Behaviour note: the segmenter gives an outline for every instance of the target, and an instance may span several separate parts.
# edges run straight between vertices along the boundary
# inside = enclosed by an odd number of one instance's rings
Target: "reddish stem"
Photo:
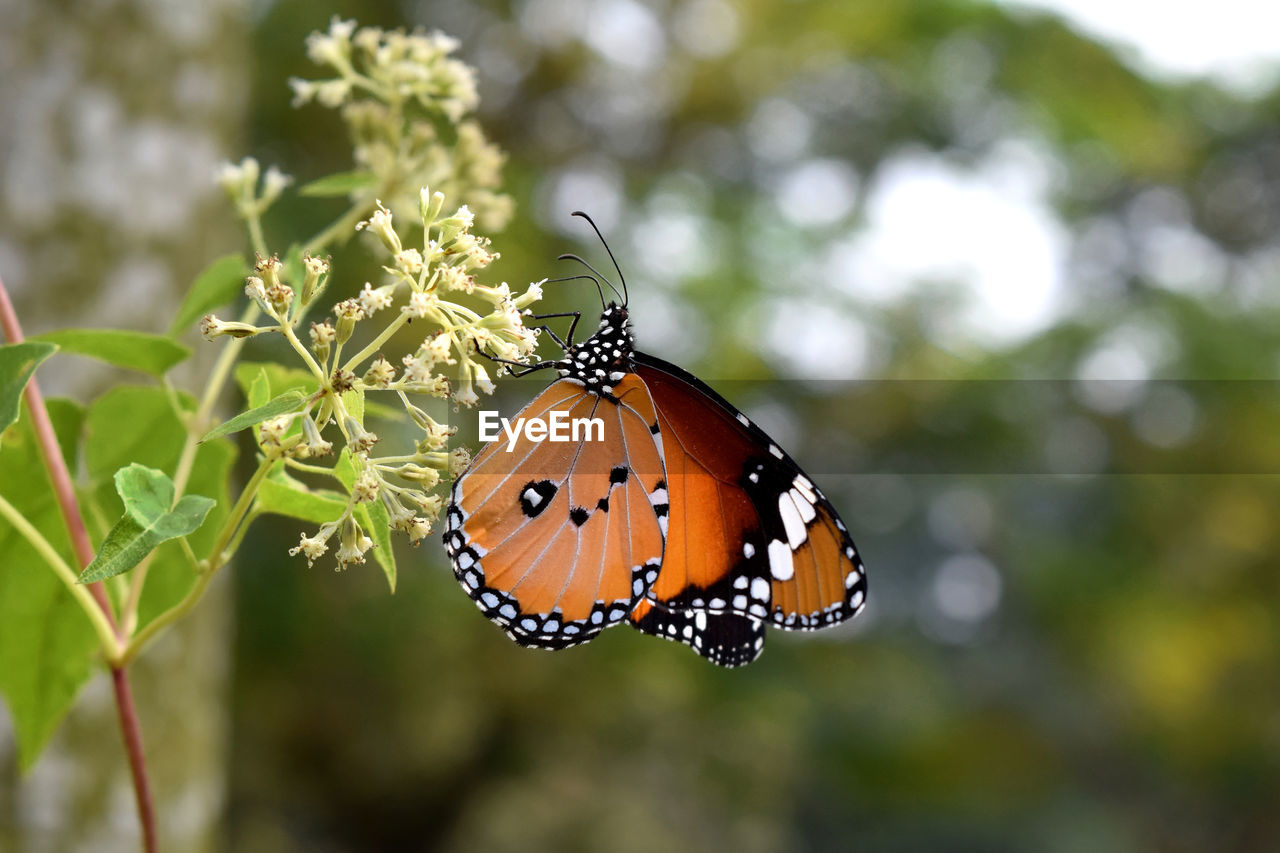
[[[82,571],[93,560],[94,552],[75,494],[71,478],[36,380],[33,375],[26,386],[25,394],[34,432],[78,562]],[[118,714],[135,792],[145,851],[153,853],[158,849],[153,801],[148,778],[138,717],[125,667],[112,663],[111,671]],[[21,343],[24,339],[19,321],[2,280],[0,280],[0,329],[9,343]],[[119,638],[125,639],[116,623],[106,591],[100,582],[89,585],[90,592]]]

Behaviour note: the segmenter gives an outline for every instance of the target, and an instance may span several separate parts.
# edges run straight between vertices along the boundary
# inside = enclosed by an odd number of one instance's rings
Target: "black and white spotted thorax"
[[[613,386],[631,371],[634,345],[627,308],[611,303],[602,314],[599,329],[587,339],[570,347],[563,358],[554,367],[563,379],[581,385],[590,393],[612,397]]]

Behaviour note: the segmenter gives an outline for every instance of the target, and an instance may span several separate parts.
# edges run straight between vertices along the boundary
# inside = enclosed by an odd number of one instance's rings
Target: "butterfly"
[[[443,537],[457,581],[485,615],[521,646],[557,650],[586,642],[624,620],[641,632],[683,643],[714,664],[732,668],[753,662],[763,650],[766,625],[786,630],[816,630],[848,620],[865,606],[866,571],[846,526],[818,487],[760,427],[700,380],[676,366],[634,349],[625,279],[606,244],[623,287],[621,292],[577,255],[560,256],[584,263],[596,276],[567,276],[595,280],[603,308],[598,329],[581,343],[572,343],[580,311],[539,317],[574,317],[564,341],[545,325],[564,357],[531,365],[507,362],[525,373],[551,368],[559,375],[515,419],[595,419],[603,429],[585,429],[576,441],[531,441],[528,431],[501,435],[482,449],[452,487]],[[607,303],[597,276],[622,300]]]

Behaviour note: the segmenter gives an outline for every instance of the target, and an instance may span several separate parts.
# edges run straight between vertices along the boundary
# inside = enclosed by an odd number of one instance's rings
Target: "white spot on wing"
[[[814,509],[813,502],[798,490],[793,487],[789,492],[802,520],[807,524],[813,520],[816,516],[816,510]]]
[[[771,541],[768,547],[768,552],[771,574],[777,581],[788,581],[794,576],[794,568],[791,550],[785,542],[776,539]]]
[[[781,494],[778,501],[778,508],[786,532],[788,543],[792,550],[796,549],[806,541],[807,535],[805,523],[792,498],[791,492]]]
[[[522,496],[532,507],[536,508],[543,500],[542,495],[532,488],[526,489],[526,490]]]
[[[780,448],[773,444],[769,444],[769,452],[775,457],[781,459],[783,458],[783,454]]]
[[[750,589],[752,597],[760,601],[769,601],[770,587],[769,583],[765,578],[757,577],[751,581]]]
[[[749,559],[754,557],[755,551],[755,547],[750,543],[748,542],[743,545],[743,556]]]

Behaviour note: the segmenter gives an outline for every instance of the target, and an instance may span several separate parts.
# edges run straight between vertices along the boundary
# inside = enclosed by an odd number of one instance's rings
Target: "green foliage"
[[[298,410],[305,399],[304,395],[297,391],[288,391],[270,400],[262,405],[241,413],[206,433],[200,440],[202,442],[232,434],[271,418]]]
[[[223,256],[212,262],[199,274],[187,293],[167,333],[175,337],[208,312],[234,301],[243,289],[245,278],[248,274],[248,267],[242,255],[237,253]]]
[[[360,169],[333,174],[314,180],[299,189],[299,194],[305,197],[313,197],[320,198],[345,196],[357,190],[372,188],[376,182],[376,177],[371,173]]]
[[[191,349],[164,336],[118,329],[63,329],[36,336],[30,340],[55,344],[64,352],[85,356],[117,366],[149,373],[159,378],[191,355]]]
[[[258,511],[262,513],[273,513],[315,524],[322,524],[340,516],[347,503],[346,496],[335,492],[313,490],[297,480],[278,473],[264,481],[260,488],[258,496]]]
[[[87,619],[64,585],[25,538],[11,526],[0,521],[0,660],[0,689],[12,718],[21,769],[30,769],[92,671],[97,640]],[[75,559],[28,420],[4,432],[0,445],[3,474],[0,478],[0,493],[56,548],[67,564],[75,566]],[[85,412],[71,401],[51,399],[46,404],[69,468],[76,469],[78,441]]]
[[[211,499],[187,493],[174,504],[175,490],[172,480],[162,472],[136,464],[118,470],[115,477],[117,491],[125,506],[126,512],[108,534],[93,561],[80,576],[80,583],[98,582],[126,572],[133,568],[163,542],[190,534],[200,527],[214,503]]]
[[[251,406],[263,405],[268,399],[293,391],[308,393],[314,391],[317,386],[315,378],[309,371],[274,362],[242,362],[236,366],[234,374],[237,385],[249,400]],[[265,388],[266,399],[258,400],[256,396],[262,394]]]
[[[83,454],[89,482],[81,500],[89,507],[88,518],[117,519],[126,512],[115,488],[115,472],[135,462],[170,475],[174,473],[187,435],[183,420],[195,406],[185,394],[177,396],[183,415],[174,410],[169,394],[158,388],[120,385],[98,398],[90,407],[86,421],[86,436]],[[217,505],[209,512],[203,525],[187,538],[196,555],[205,557],[230,509],[228,476],[236,453],[233,445],[223,438],[206,442],[198,447],[186,491],[211,497]],[[189,563],[176,542],[166,542],[157,549],[149,570],[139,611],[141,625],[181,599],[196,580]],[[147,424],[144,430],[119,428],[121,424]],[[94,533],[101,540],[108,532],[104,525]]]
[[[0,346],[0,433],[17,420],[23,392],[27,383],[40,363],[52,355],[57,349],[56,345],[25,342],[21,344],[12,344]]]

